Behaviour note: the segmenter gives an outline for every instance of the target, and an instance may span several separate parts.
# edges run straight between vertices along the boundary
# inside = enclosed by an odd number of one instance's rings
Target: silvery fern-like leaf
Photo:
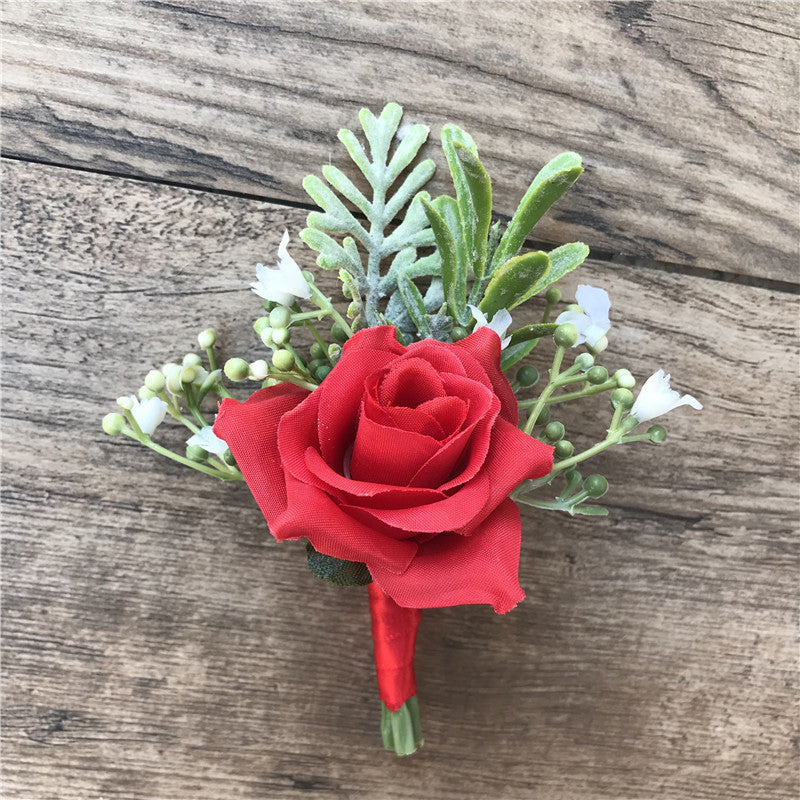
[[[435,240],[420,200],[421,196],[430,202],[430,196],[420,191],[432,176],[436,166],[430,158],[422,161],[407,172],[429,134],[429,128],[421,124],[409,125],[399,137],[398,131],[403,111],[397,103],[389,103],[378,117],[362,108],[359,118],[367,143],[367,149],[351,130],[341,129],[339,138],[370,187],[371,198],[338,168],[328,165],[322,169],[324,181],[317,176],[307,176],[303,183],[305,190],[323,212],[311,212],[307,219],[307,226],[301,233],[301,240],[318,252],[317,265],[327,269],[346,270],[363,299],[364,324],[375,325],[387,317],[402,317],[403,322],[410,322],[408,312],[391,314],[400,309],[400,300],[391,301],[398,290],[398,280],[411,281],[418,277],[437,276],[440,262],[427,256],[417,260],[417,249],[434,247]],[[404,295],[418,312],[417,293],[404,284]],[[393,256],[391,265],[387,269],[385,261]],[[407,212],[397,223],[403,209]],[[384,304],[386,313],[379,310]]]

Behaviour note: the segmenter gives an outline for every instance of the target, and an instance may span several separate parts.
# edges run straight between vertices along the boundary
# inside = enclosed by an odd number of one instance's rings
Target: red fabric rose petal
[[[469,538],[450,533],[443,533],[422,544],[408,569],[400,575],[390,572],[377,564],[367,563],[374,580],[400,606],[412,608],[429,608],[465,604],[490,603],[497,613],[507,613],[525,597],[518,580],[521,531],[520,513],[514,501],[506,498]]]
[[[283,416],[308,397],[309,391],[291,384],[284,383],[257,391],[244,402],[226,398],[222,401],[213,429],[214,433],[226,442],[263,514],[268,521],[286,508],[286,496],[284,474],[278,447],[277,434],[278,425]]]

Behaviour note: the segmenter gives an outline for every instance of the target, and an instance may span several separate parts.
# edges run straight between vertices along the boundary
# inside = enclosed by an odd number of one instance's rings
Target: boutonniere
[[[582,464],[612,446],[636,442],[663,443],[667,432],[659,423],[642,431],[638,426],[682,404],[701,409],[699,401],[670,389],[670,377],[659,369],[634,397],[635,379],[626,368],[610,371],[598,361],[608,345],[611,301],[606,290],[581,284],[573,304],[554,314],[562,299],[556,282],[583,262],[589,249],[577,242],[546,251],[522,252],[534,225],[581,174],[581,159],[574,153],[562,153],[540,169],[507,226],[493,218],[491,181],[470,135],[454,125],[444,125],[440,140],[453,181],[453,193],[432,198],[424,189],[436,169],[432,160],[418,158],[430,132],[425,125],[401,125],[402,108],[390,103],[377,118],[365,108],[360,117],[365,143],[347,129],[338,135],[357,168],[352,177],[329,164],[302,184],[321,210],[310,213],[300,239],[317,254],[317,266],[337,273],[345,302],[336,304],[296,262],[289,231],[283,233],[275,268],[257,264],[252,290],[264,303],[253,327],[266,352],[255,362],[233,356],[219,368],[213,328],[198,334],[198,352],[148,372],[137,394],[118,398],[119,411],[103,418],[106,433],[127,435],[160,454],[221,480],[246,482],[276,540],[306,540],[308,565],[319,578],[338,586],[368,586],[384,746],[403,756],[423,743],[414,672],[414,647],[422,609],[463,604],[487,604],[500,614],[508,612],[525,597],[517,575],[523,536],[518,505],[585,515],[607,514],[597,502],[609,489],[602,474],[581,475]],[[609,416],[605,437],[577,453],[556,413],[561,405],[604,395]],[[186,449],[178,454],[152,438],[167,416],[188,428]],[[540,320],[515,325],[512,312],[536,296],[544,299]],[[254,392],[234,398],[235,384],[255,382]]]

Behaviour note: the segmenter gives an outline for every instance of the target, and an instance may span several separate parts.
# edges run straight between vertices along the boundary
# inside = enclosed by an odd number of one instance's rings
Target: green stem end
[[[398,756],[407,756],[412,754],[423,745],[418,702],[416,696],[412,696],[396,711],[390,711],[384,703],[382,703],[381,721],[381,734],[384,746],[388,750],[394,751]]]

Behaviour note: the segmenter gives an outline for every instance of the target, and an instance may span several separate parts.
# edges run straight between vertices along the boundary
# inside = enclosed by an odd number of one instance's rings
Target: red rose
[[[331,556],[366,563],[375,582],[398,604],[412,609],[489,602],[500,614],[513,608],[524,596],[518,581],[521,528],[519,510],[508,495],[522,480],[546,475],[552,468],[552,448],[519,431],[517,402],[500,366],[500,338],[486,327],[455,344],[426,340],[405,347],[397,341],[394,328],[385,326],[362,330],[346,343],[341,358],[319,388],[311,393],[288,383],[257,391],[245,403],[224,399],[213,430],[228,444],[276,540],[308,538],[316,550]]]

